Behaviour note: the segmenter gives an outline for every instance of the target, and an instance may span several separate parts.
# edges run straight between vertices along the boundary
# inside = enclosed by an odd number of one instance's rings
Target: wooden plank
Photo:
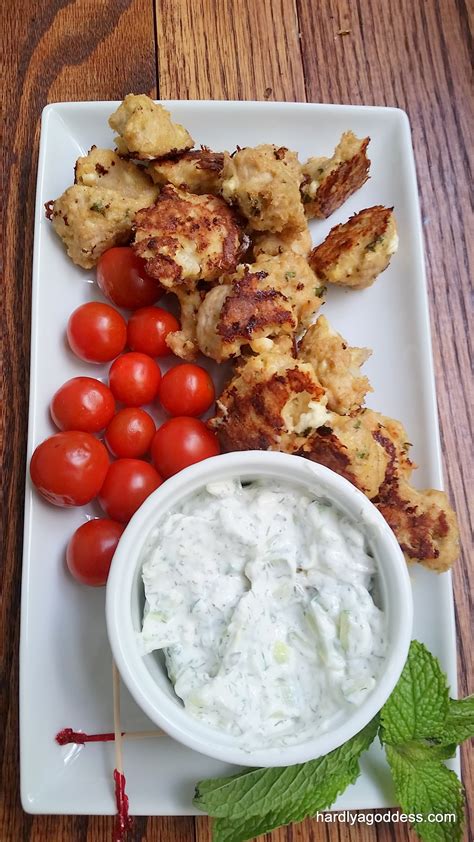
[[[43,107],[50,101],[78,99],[114,99],[133,89],[156,94],[156,65],[154,45],[153,8],[150,0],[36,0],[36,3],[6,4],[3,11],[2,28],[3,92],[5,123],[3,146],[2,193],[4,200],[4,275],[2,317],[2,334],[5,353],[1,410],[3,486],[2,597],[0,608],[1,645],[0,750],[2,758],[2,784],[0,796],[0,837],[3,842],[61,842],[65,840],[103,840],[111,834],[112,820],[82,817],[33,817],[23,813],[19,801],[18,738],[18,656],[23,504],[28,407],[31,263],[34,220],[35,187],[40,115]]]
[[[293,0],[174,0],[155,0],[156,10],[158,61],[160,84],[160,94],[163,99],[187,99],[288,100],[305,101],[305,91],[300,52],[296,12]],[[192,44],[200,46],[192,50]]]

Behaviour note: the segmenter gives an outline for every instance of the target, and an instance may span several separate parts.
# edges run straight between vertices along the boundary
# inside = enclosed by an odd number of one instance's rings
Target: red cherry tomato
[[[132,407],[122,409],[112,418],[105,432],[105,442],[114,456],[124,458],[139,458],[148,452],[156,429],[155,424],[151,416],[142,409]]]
[[[117,400],[128,406],[140,406],[152,402],[157,395],[161,378],[160,368],[152,358],[144,354],[134,352],[130,352],[116,359],[110,368],[109,375],[109,383],[111,391]]]
[[[94,519],[81,525],[72,536],[67,547],[66,556],[67,565],[72,576],[82,584],[97,587],[105,585],[113,556],[124,529],[124,525],[115,521],[107,519]]]
[[[77,308],[70,316],[67,327],[67,336],[69,344],[72,350],[79,358],[88,362],[100,363],[112,360],[122,352],[126,344],[127,328],[126,321],[119,312],[109,305],[101,302],[89,302]]]
[[[105,446],[89,433],[81,431],[68,431],[55,434],[41,443],[34,451],[30,465],[31,480],[38,490],[49,502],[62,507],[82,506],[97,496],[106,476],[109,465],[109,458]]]
[[[220,449],[217,437],[206,426],[203,422],[197,419],[188,417],[175,417],[164,423],[156,432],[152,444],[152,459],[160,474],[165,479],[186,467],[209,457],[219,454]]]
[[[102,254],[99,259],[97,267],[97,283],[103,294],[118,306],[127,309],[133,310],[153,304],[163,295],[163,287],[146,273],[145,261],[136,255],[130,247],[113,247]]]
[[[78,430],[93,433],[104,429],[113,417],[115,410],[115,401],[110,389],[97,379],[86,377],[75,377],[63,384],[53,397],[50,406],[50,410],[53,421],[60,430]]]
[[[129,318],[127,329],[127,344],[134,351],[145,353],[153,357],[160,357],[168,355],[172,352],[165,342],[168,334],[180,330],[180,325],[178,321],[172,314],[160,307],[146,307],[138,310]]]
[[[192,364],[182,364],[172,368],[162,378],[159,390],[159,399],[166,412],[173,416],[199,416],[208,410],[215,400],[215,393],[213,381],[208,372],[200,366]]]
[[[99,501],[102,508],[109,517],[122,523],[126,523],[149,495],[162,484],[162,479],[153,466],[141,460],[124,458],[126,459],[119,459],[111,464],[99,495]]]

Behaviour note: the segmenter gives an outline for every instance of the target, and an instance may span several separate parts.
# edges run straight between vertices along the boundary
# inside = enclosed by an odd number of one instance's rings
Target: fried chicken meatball
[[[366,410],[350,416],[342,416],[332,413],[324,425],[310,435],[300,450],[300,454],[333,470],[351,482],[370,498],[376,495],[384,479],[389,462],[389,458],[385,450],[373,437],[373,431],[379,428],[380,424],[376,413]]]
[[[309,262],[317,275],[325,282],[357,289],[365,288],[373,284],[378,275],[386,269],[398,246],[398,238],[393,208],[386,208],[382,206],[374,206],[352,216],[347,223],[333,227],[322,244],[313,249],[309,257]]]
[[[219,362],[239,356],[242,346],[248,345],[257,352],[263,347],[262,340],[282,334],[292,334],[298,325],[291,303],[283,293],[267,284],[267,274],[263,272],[253,272],[246,266],[235,274],[224,278],[224,282],[208,292],[198,312],[197,329],[197,340],[201,352]]]
[[[93,146],[87,156],[80,157],[77,161],[75,167],[75,183],[90,187],[98,187],[116,191],[123,196],[131,196],[144,202],[140,207],[147,207],[155,202],[160,190],[153,183],[146,170],[130,161],[123,159],[114,151]]]
[[[222,196],[230,203],[236,205],[247,220],[250,228],[257,231],[280,232],[289,227],[300,229],[305,228],[305,219],[304,210],[299,189],[302,177],[297,154],[283,147],[279,148],[270,144],[264,144],[254,148],[250,147],[239,150],[232,156],[225,152],[223,169]]]
[[[166,343],[172,352],[177,356],[188,361],[194,361],[199,353],[199,348],[197,342],[197,318],[198,312],[205,295],[205,292],[199,289],[196,283],[177,285],[172,292],[177,296],[180,306],[180,330],[170,333],[166,338]]]
[[[133,163],[122,160],[114,151],[93,147],[87,155],[78,159],[75,168],[75,184],[67,189],[58,199],[47,203],[47,216],[52,220],[53,228],[63,241],[73,262],[84,268],[93,268],[102,253],[110,247],[127,243],[131,236],[133,219],[137,211],[154,203],[159,190],[144,172]]]
[[[239,355],[243,346],[248,345],[257,353],[270,344],[264,340],[292,333],[300,327],[307,325],[322,301],[317,279],[304,258],[290,251],[277,257],[261,254],[253,264],[242,264],[234,274],[222,278],[223,283],[208,293],[198,313],[197,339],[201,352],[219,362]]]
[[[198,195],[181,190],[168,184],[161,192],[154,206],[135,217],[135,237],[133,248],[138,255],[145,259],[148,273],[170,289],[181,283],[199,280],[214,281],[225,273],[234,269],[247,246],[247,242],[241,225],[236,215],[220,197],[209,195]]]
[[[258,272],[264,271],[267,275],[266,282],[273,288],[277,289],[285,295],[291,303],[299,327],[304,327],[309,324],[315,312],[320,308],[325,290],[309,265],[305,258],[291,251],[287,251],[277,256],[261,254],[251,266],[252,270]]]
[[[261,254],[276,256],[289,251],[307,258],[311,250],[312,244],[311,235],[308,227],[306,225],[303,229],[285,228],[279,233],[274,233],[264,232],[252,235],[252,248],[254,260]]]
[[[160,104],[156,104],[147,96],[143,94],[138,95],[128,94],[118,108],[109,119],[109,125],[119,135],[114,139],[119,153],[141,160],[151,160],[191,149],[194,144],[192,137],[182,125],[173,122],[169,112]]]
[[[275,450],[294,453],[302,443],[306,428],[323,424],[327,417],[325,394],[310,365],[300,362],[275,347],[270,351],[252,356],[242,363],[217,402],[215,417],[208,422],[210,427],[217,432],[222,448],[227,451],[254,449]]]
[[[320,316],[314,325],[309,327],[303,338],[298,351],[298,357],[312,364],[321,383],[326,391],[329,409],[341,415],[346,415],[363,404],[366,393],[372,390],[368,378],[360,373],[360,368],[372,353],[370,349],[351,347],[342,336],[332,329],[328,321],[324,316]]]
[[[327,218],[345,202],[347,198],[362,186],[368,178],[370,161],[367,157],[366,151],[370,138],[358,139],[351,131],[347,131],[342,136],[336,148],[332,158],[321,157],[309,159],[302,167],[303,180],[301,190],[305,211],[308,218]]]
[[[164,158],[150,164],[147,170],[155,183],[161,186],[170,183],[176,187],[180,187],[192,193],[201,194],[218,194],[221,188],[224,159],[223,153],[217,153],[205,148],[198,150],[185,152],[178,156],[172,156]]]
[[[409,476],[414,466],[408,456],[408,448],[407,435],[401,423],[369,409],[360,409],[349,415],[342,416],[331,412],[324,426],[315,431],[306,441],[301,450],[301,455],[325,465],[343,476],[355,485],[371,499],[377,495],[381,487],[391,476]]]
[[[373,501],[392,529],[408,561],[417,562],[439,573],[449,570],[459,554],[459,534],[456,516],[445,493],[434,489],[420,490],[413,488],[404,478],[384,485],[378,495]]]

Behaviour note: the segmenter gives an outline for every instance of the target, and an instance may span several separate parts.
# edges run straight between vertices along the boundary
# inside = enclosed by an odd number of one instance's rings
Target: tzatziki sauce
[[[377,603],[377,571],[364,530],[330,502],[297,485],[259,480],[248,483],[232,480],[210,484],[164,515],[146,540],[141,559],[146,602],[139,641],[143,654],[163,649],[168,676],[188,712],[203,723],[236,736],[241,747],[249,751],[304,742],[338,724],[360,705],[376,684],[384,663],[387,647],[386,616]]]

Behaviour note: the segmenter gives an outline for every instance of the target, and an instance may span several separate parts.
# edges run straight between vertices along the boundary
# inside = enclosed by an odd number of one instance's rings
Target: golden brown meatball
[[[221,285],[209,292],[199,310],[197,333],[199,347],[204,354],[218,361],[238,356],[243,346],[248,345],[257,353],[268,345],[268,339],[292,333],[300,327],[307,325],[322,301],[321,292],[317,279],[304,258],[292,252],[286,252],[278,256],[260,254],[254,264],[242,264],[235,273],[224,277]]]
[[[197,280],[214,281],[226,272],[234,270],[247,243],[242,228],[235,214],[220,197],[209,195],[198,195],[167,185],[161,192],[154,206],[137,215],[135,221],[135,238],[133,246],[136,253],[146,260],[147,272],[171,290],[180,283],[189,283]]]
[[[370,286],[380,273],[386,269],[398,246],[398,239],[393,208],[386,208],[382,206],[374,206],[352,216],[347,223],[335,226],[321,245],[314,248],[309,257],[309,262],[317,275],[325,282],[359,289]]]
[[[75,167],[75,183],[89,187],[97,187],[116,191],[122,196],[131,196],[144,202],[140,207],[147,207],[155,202],[160,190],[155,186],[144,168],[122,158],[114,151],[93,146],[87,156],[80,157],[77,161]]]
[[[291,251],[287,251],[277,256],[261,254],[251,266],[252,271],[266,273],[266,283],[284,294],[291,303],[297,322],[298,328],[307,326],[321,305],[325,290],[309,265],[305,258]]]
[[[341,206],[346,199],[362,186],[368,178],[368,173],[370,162],[366,155],[366,151],[370,138],[359,139],[349,130],[343,134],[336,148],[332,158],[310,158],[302,167],[303,180],[301,190],[305,211],[308,217],[326,218]]]
[[[156,162],[151,163],[148,170],[154,182],[162,186],[168,183],[196,194],[218,194],[221,188],[224,159],[223,153],[217,153],[205,148],[198,150],[185,152],[180,155],[163,158]]]
[[[381,487],[393,476],[409,476],[414,466],[408,457],[409,444],[406,433],[401,423],[369,409],[360,409],[349,415],[341,416],[331,412],[325,425],[314,432],[303,445],[301,454],[332,469],[353,483],[371,499],[377,495]]]
[[[265,272],[250,272],[251,267],[246,266],[235,274],[224,278],[222,284],[215,287],[207,294],[198,312],[197,329],[197,336],[199,347],[202,353],[220,362],[240,355],[242,347],[247,345],[257,351],[264,347],[262,340],[282,334],[292,334],[298,325],[291,303],[283,293],[266,283],[267,276]]]
[[[374,439],[373,431],[379,429],[379,422],[376,414],[367,410],[357,412],[350,416],[342,416],[332,413],[324,425],[310,435],[302,447],[300,454],[331,469],[343,476],[355,485],[370,498],[376,495],[384,480],[389,461],[389,457],[383,446]]]
[[[323,424],[327,418],[326,403],[324,391],[318,382],[310,365],[298,361],[275,345],[272,350],[250,357],[239,365],[236,373],[217,402],[215,416],[208,424],[217,432],[223,450],[268,449],[294,453],[303,442],[303,435],[307,428]]]
[[[380,490],[379,494],[373,501],[392,529],[408,561],[418,562],[439,574],[449,569],[459,555],[459,535],[456,515],[449,503],[447,496],[444,492],[434,489],[420,490],[413,488],[404,478],[397,481],[389,483]]]
[[[368,378],[360,373],[360,368],[371,354],[370,349],[351,347],[342,336],[332,329],[328,321],[324,316],[320,316],[314,325],[309,327],[303,338],[298,351],[298,357],[312,364],[321,383],[326,391],[329,409],[344,416],[363,404],[366,393],[372,390]]]
[[[182,125],[173,122],[169,113],[161,104],[157,104],[147,96],[143,94],[138,95],[128,94],[118,108],[109,119],[109,125],[119,135],[114,139],[119,152],[137,159],[150,160],[191,149],[194,144],[193,139]]]
[[[305,229],[305,219],[304,210],[299,189],[302,176],[296,153],[283,147],[279,148],[270,144],[264,144],[254,148],[248,147],[240,150],[231,156],[225,152],[223,173],[222,196],[230,203],[236,205],[247,220],[250,228],[257,231],[280,232],[289,227],[300,229]]]
[[[93,268],[102,253],[110,247],[127,243],[131,237],[133,220],[137,211],[154,203],[159,190],[141,169],[131,162],[122,160],[114,151],[92,147],[88,155],[78,158],[75,167],[75,184],[66,190],[58,199],[47,203],[47,216],[52,220],[53,228],[63,241],[73,262],[84,268]]]

